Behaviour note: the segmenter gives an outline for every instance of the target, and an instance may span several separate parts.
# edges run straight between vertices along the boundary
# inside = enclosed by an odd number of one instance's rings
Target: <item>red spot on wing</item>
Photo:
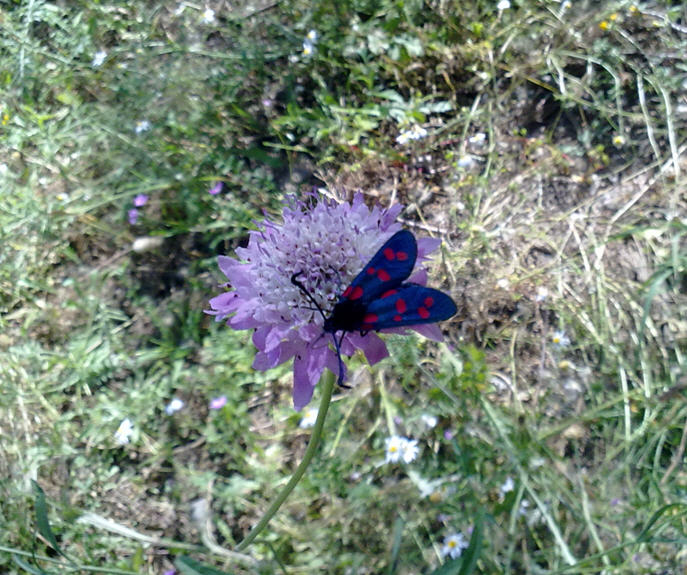
[[[397,293],[398,290],[394,289],[390,289],[383,293],[380,297],[380,299],[385,299],[383,298],[389,297]]]
[[[342,297],[347,298],[348,298],[352,290],[352,286],[348,286],[345,290],[342,295]]]
[[[433,297],[429,296],[425,298],[424,303],[425,307],[430,308],[434,304],[434,300]]]
[[[367,313],[363,318],[363,324],[369,326],[370,326],[378,321],[378,317],[377,315],[372,313]]]
[[[387,271],[385,270],[381,269],[377,271],[377,276],[381,281],[385,282],[390,280],[391,278]]]
[[[368,275],[372,275],[376,273],[376,269],[374,267],[370,266],[371,267],[368,267],[366,272]]]
[[[402,299],[398,299],[395,304],[396,309],[399,314],[403,314],[407,309],[406,301]]]
[[[388,247],[384,249],[383,254],[386,259],[390,261],[394,259],[396,256],[396,254],[392,248]]]
[[[363,296],[363,291],[362,287],[358,286],[355,286],[351,291],[349,296],[347,296],[349,300],[354,300],[358,299]],[[348,290],[350,288],[347,288],[347,292]]]
[[[395,315],[394,317],[393,315],[393,320],[397,322],[399,322],[403,319],[401,315]]]
[[[396,257],[399,261],[404,261],[408,259],[408,254],[405,252],[400,251],[395,253]]]
[[[418,310],[418,314],[422,319],[426,319],[430,317],[430,312],[424,307],[419,307]]]

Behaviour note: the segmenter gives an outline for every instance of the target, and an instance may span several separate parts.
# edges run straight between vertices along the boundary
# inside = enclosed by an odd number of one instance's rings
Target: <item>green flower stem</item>
[[[282,490],[261,519],[244,540],[240,542],[236,548],[237,551],[242,551],[253,542],[256,538],[266,527],[269,522],[285,501],[304,475],[320,443],[324,423],[333,392],[335,377],[333,373],[326,371],[322,381],[322,395],[317,418],[307,447],[303,459],[287,484]]]

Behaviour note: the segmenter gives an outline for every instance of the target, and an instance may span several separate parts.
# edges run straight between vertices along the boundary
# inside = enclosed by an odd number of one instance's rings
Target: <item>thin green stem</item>
[[[302,460],[295,472],[261,519],[244,540],[240,542],[236,548],[237,551],[242,551],[253,542],[256,538],[266,527],[269,522],[285,501],[304,475],[320,443],[324,423],[333,392],[335,377],[333,373],[327,371],[323,377],[322,386],[322,396],[318,413],[311,437]]]

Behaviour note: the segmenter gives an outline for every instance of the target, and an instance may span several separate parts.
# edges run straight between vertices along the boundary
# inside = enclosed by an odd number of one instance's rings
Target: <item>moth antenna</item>
[[[291,275],[291,283],[299,289],[302,293],[315,307],[319,312],[324,320],[326,320],[326,315],[322,308],[312,295],[298,278],[304,273],[301,270]]]
[[[297,287],[310,302],[314,305],[321,315],[325,322],[327,318],[322,308],[312,295],[298,278],[303,274],[302,270],[292,274],[290,279],[292,284]],[[339,371],[337,382],[337,385],[344,388],[351,388],[343,383],[344,377],[344,366],[341,354],[341,344],[345,335],[343,331],[340,338],[338,341],[334,332],[331,333],[337,355]]]

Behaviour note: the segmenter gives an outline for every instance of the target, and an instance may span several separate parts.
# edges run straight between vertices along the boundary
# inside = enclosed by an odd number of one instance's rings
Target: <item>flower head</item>
[[[206,8],[201,15],[201,23],[206,24],[210,24],[215,22],[216,17],[214,9]]]
[[[399,436],[392,436],[385,439],[386,452],[385,459],[385,463],[395,463],[402,460],[406,463],[409,463],[416,459],[419,452],[418,441]]]
[[[406,464],[410,463],[416,459],[419,453],[418,440],[406,439],[401,448],[401,457]]]
[[[507,493],[512,492],[515,486],[514,480],[509,475],[504,482],[499,488],[499,500],[503,501]]]
[[[502,11],[509,9],[511,5],[509,0],[500,0],[498,4],[497,5],[497,10]]]
[[[427,136],[428,133],[426,129],[421,126],[417,124],[413,124],[411,127],[401,132],[396,139],[397,143],[403,145],[412,140],[418,140],[422,139]]]
[[[139,211],[135,208],[131,208],[133,209],[128,210],[128,220],[131,225],[135,225],[137,223],[139,215]]]
[[[226,405],[227,401],[227,397],[223,395],[212,399],[209,405],[209,408],[214,410],[218,410],[222,408]]]
[[[173,398],[170,402],[165,408],[166,415],[171,415],[179,411],[185,406],[184,401],[178,398]]]
[[[114,434],[115,441],[120,445],[128,444],[133,433],[133,424],[129,418],[125,418],[120,424]]]
[[[385,461],[388,463],[393,463],[397,462],[401,459],[402,453],[403,442],[405,441],[405,438],[398,436],[393,436],[386,438],[385,442],[386,452]]]
[[[141,120],[136,123],[135,128],[134,130],[136,134],[140,134],[151,129],[151,125],[149,121],[147,120]]]
[[[437,425],[438,421],[438,419],[435,415],[426,413],[421,415],[421,419],[424,424],[429,428],[433,428]]]
[[[318,408],[307,408],[304,413],[303,417],[300,422],[299,427],[304,429],[309,428],[314,426],[317,418],[318,412]]]
[[[146,194],[139,194],[134,197],[133,201],[133,205],[136,207],[143,207],[147,202],[149,198]]]
[[[279,224],[266,220],[258,231],[251,231],[247,247],[235,249],[241,261],[225,256],[219,256],[219,267],[229,281],[231,289],[210,300],[209,314],[216,316],[217,321],[226,320],[233,329],[254,329],[253,342],[258,349],[253,365],[254,369],[267,370],[294,358],[294,405],[298,411],[310,402],[314,387],[326,367],[338,375],[339,367],[337,356],[327,337],[323,337],[324,319],[290,278],[299,273],[299,280],[326,313],[334,307],[344,289],[387,239],[401,227],[394,220],[402,208],[398,205],[388,209],[368,208],[359,192],[350,204],[314,197],[307,203],[291,198],[282,211],[283,222]],[[389,355],[385,345],[376,333],[344,332],[340,347],[343,354],[350,356],[358,349],[362,350],[371,365]],[[418,261],[423,260],[441,241],[419,238],[418,243]],[[434,323],[412,328],[428,337],[441,340],[441,332]],[[426,272],[419,270],[409,280],[421,284],[426,283]]]
[[[566,347],[570,344],[570,340],[566,334],[564,330],[558,330],[554,332],[552,338],[552,342],[556,348],[561,348]]]
[[[216,195],[220,193],[223,189],[224,185],[224,181],[217,181],[214,186],[207,191],[211,195]]]
[[[455,559],[461,556],[463,550],[467,548],[469,544],[466,538],[461,532],[457,532],[448,536],[444,540],[441,552],[442,556],[447,557],[449,555],[451,559]]]
[[[314,53],[315,49],[318,39],[318,34],[316,30],[310,30],[307,34],[302,44],[303,50],[303,56],[308,57]]]
[[[94,54],[91,65],[94,67],[100,67],[104,62],[107,56],[107,52],[103,50],[100,50]]]

